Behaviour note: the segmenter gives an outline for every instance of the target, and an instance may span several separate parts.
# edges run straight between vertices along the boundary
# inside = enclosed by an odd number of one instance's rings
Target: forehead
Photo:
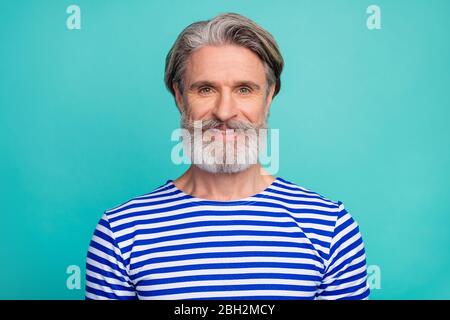
[[[196,50],[192,53],[187,61],[185,73],[185,78],[190,82],[202,80],[215,81],[234,80],[232,81],[251,80],[257,82],[265,82],[265,70],[263,62],[254,52],[246,48],[234,45],[223,45],[221,46],[207,46]]]

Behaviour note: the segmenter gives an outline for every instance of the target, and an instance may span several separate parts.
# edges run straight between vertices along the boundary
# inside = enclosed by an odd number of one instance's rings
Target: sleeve
[[[89,247],[86,260],[86,279],[85,296],[86,300],[132,300],[137,299],[136,291],[132,282],[129,277],[121,251],[114,236],[112,229],[106,214],[103,214],[95,230],[91,241]]]
[[[343,203],[338,201],[339,207],[339,211],[330,247],[329,255],[325,263],[325,270],[322,282],[316,295],[316,299],[323,300],[367,300],[370,292],[367,281],[367,273],[366,258],[364,246],[358,225],[344,207]]]

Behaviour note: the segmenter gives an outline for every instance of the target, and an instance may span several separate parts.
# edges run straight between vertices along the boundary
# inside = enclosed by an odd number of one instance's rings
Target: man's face
[[[200,120],[213,118],[225,122],[231,119],[249,122],[255,124],[259,124],[265,120],[266,110],[270,105],[271,95],[266,98],[267,86],[265,68],[259,57],[247,48],[231,45],[209,46],[196,50],[187,61],[184,80],[185,96],[185,103],[179,101],[179,105],[186,105],[190,108],[189,112],[193,120]]]
[[[231,45],[209,46],[197,50],[188,58],[184,76],[184,92],[182,93],[175,87],[177,105],[182,113],[183,126],[192,132],[194,121],[201,121],[203,132],[212,129],[221,132],[218,136],[222,138],[224,143],[234,143],[238,135],[225,135],[225,129],[258,129],[266,127],[267,116],[272,98],[274,86],[268,92],[265,68],[259,57],[247,48]],[[227,164],[229,165],[199,166],[211,172],[236,172],[246,169],[249,165]],[[245,150],[241,150],[236,146],[236,154]],[[199,150],[193,152],[205,152]]]

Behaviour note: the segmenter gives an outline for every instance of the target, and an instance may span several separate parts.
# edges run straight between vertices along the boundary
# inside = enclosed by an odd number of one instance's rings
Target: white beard
[[[191,123],[186,127],[188,136],[184,137],[184,153],[190,159],[191,163],[201,169],[211,173],[235,173],[243,171],[249,168],[258,162],[259,147],[258,138],[259,129],[255,126],[240,124],[237,122],[230,124],[241,128],[235,129],[227,129],[236,134],[235,139],[227,140],[222,140],[222,133],[216,129],[208,129],[203,131],[201,125],[201,121],[197,122]]]
[[[258,143],[256,134],[247,134],[242,130],[237,129],[238,137],[236,140],[224,141],[220,140],[211,141],[204,135],[199,137],[194,136],[192,163],[201,169],[210,173],[235,173],[243,171],[249,168],[253,165],[257,163],[258,151]],[[201,145],[199,140],[203,140],[202,147],[199,148],[194,147]],[[200,163],[195,163],[194,159],[202,159]]]

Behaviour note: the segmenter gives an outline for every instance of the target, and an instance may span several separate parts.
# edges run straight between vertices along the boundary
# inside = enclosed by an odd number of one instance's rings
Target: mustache
[[[182,128],[186,129],[192,132],[195,128],[194,123],[195,122],[201,121],[201,126],[202,130],[217,129],[223,129],[221,130],[230,129],[240,129],[245,130],[252,129],[256,130],[258,129],[265,128],[265,124],[254,124],[250,122],[246,121],[236,120],[232,119],[227,121],[223,121],[215,119],[196,120],[195,121],[186,116],[182,116],[181,123]],[[198,123],[197,126],[198,129]]]

